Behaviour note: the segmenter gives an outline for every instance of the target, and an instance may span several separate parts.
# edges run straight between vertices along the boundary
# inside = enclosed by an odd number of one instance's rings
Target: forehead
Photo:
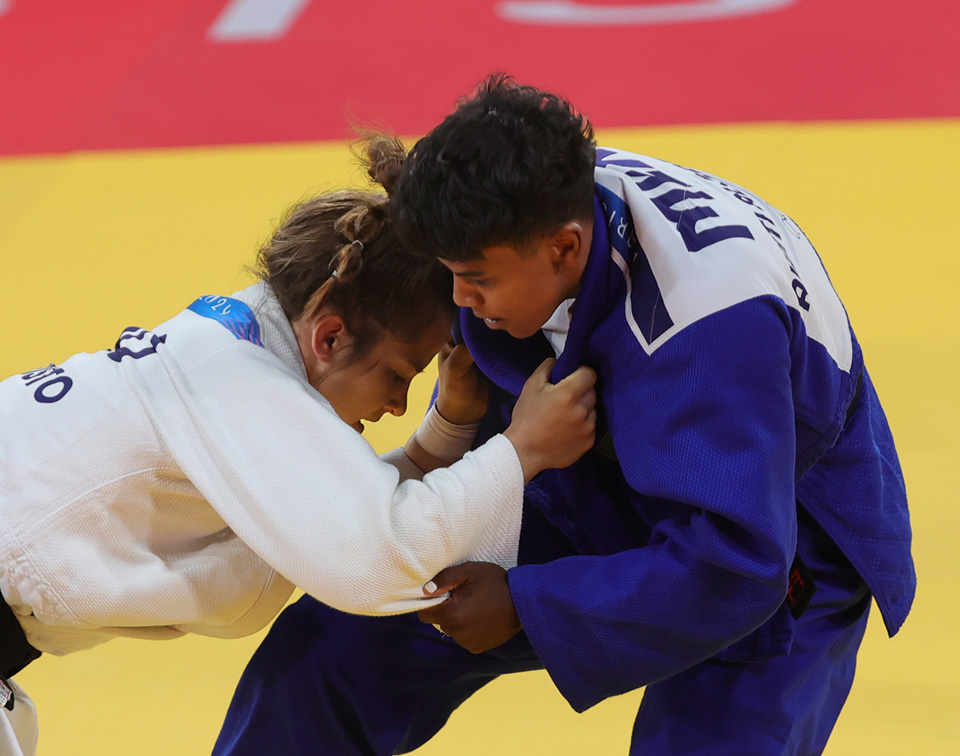
[[[440,262],[456,276],[463,278],[470,278],[485,277],[495,273],[499,275],[509,274],[512,270],[521,269],[532,255],[522,253],[513,246],[494,246],[483,249],[480,258],[464,261],[457,261],[440,258]]]
[[[390,366],[410,369],[414,372],[422,372],[450,337],[453,320],[453,315],[441,314],[431,324],[420,331],[414,340],[405,340],[392,333],[388,333],[378,344],[374,351],[379,362],[387,362]]]

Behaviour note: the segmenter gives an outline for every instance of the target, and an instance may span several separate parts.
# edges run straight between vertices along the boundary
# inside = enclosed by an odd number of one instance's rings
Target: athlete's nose
[[[478,307],[482,302],[482,298],[479,293],[476,286],[459,278],[454,277],[454,285],[453,298],[455,303],[461,307]]]
[[[402,392],[399,396],[392,398],[387,405],[387,411],[397,417],[404,415],[407,407],[408,391],[408,386],[405,386]]]

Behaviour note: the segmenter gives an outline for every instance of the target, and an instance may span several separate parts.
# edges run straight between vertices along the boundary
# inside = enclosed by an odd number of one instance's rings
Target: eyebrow
[[[398,366],[402,369],[405,369],[405,372],[409,372],[411,371],[416,375],[420,374],[426,369],[427,365],[425,365],[422,367],[418,368],[416,364],[410,362],[405,359],[401,359],[401,364]]]
[[[482,271],[467,270],[454,273],[455,276],[463,278],[472,277],[482,277],[486,274]]]

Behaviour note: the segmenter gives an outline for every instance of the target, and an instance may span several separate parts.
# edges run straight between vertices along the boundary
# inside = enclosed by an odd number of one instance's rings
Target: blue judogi
[[[252,753],[285,731],[289,753],[393,753],[412,749],[431,736],[460,701],[497,674],[543,665],[574,709],[582,710],[609,696],[648,685],[634,733],[633,754],[809,754],[821,751],[848,692],[872,594],[892,636],[907,616],[915,588],[905,491],[892,438],[846,315],[814,250],[794,222],[752,194],[712,176],[639,155],[600,149],[594,238],[564,349],[554,369],[557,380],[584,363],[598,370],[598,447],[568,469],[543,473],[528,486],[519,566],[509,572],[509,584],[525,633],[492,653],[470,656],[413,618],[360,619],[337,614],[307,599],[288,611],[251,663],[228,715],[218,753]],[[525,378],[553,351],[542,334],[518,341],[463,311],[461,330],[478,364],[496,385],[477,443],[503,429]],[[792,566],[799,555],[817,586],[809,605],[796,619],[786,599]]]

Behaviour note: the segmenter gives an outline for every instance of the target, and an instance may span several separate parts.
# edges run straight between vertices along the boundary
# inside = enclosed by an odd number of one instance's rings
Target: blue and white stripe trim
[[[260,328],[252,309],[242,301],[232,298],[214,295],[200,296],[187,309],[205,317],[217,321],[233,334],[239,340],[248,341],[258,346],[264,347],[260,337]]]

